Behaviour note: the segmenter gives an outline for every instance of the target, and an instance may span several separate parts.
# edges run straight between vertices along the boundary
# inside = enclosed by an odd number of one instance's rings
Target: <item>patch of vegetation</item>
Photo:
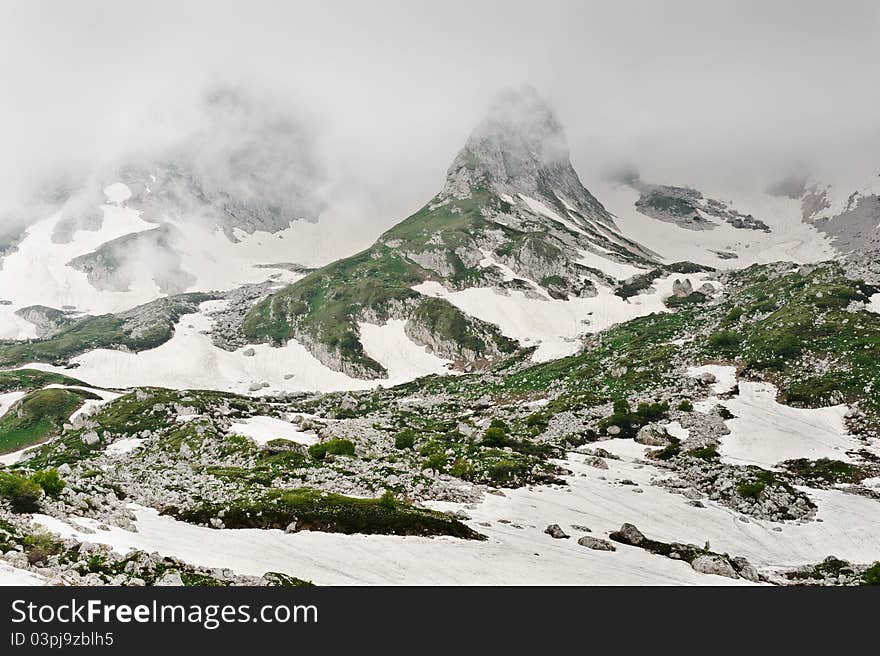
[[[627,400],[619,399],[614,402],[613,414],[601,420],[598,424],[598,430],[607,432],[611,427],[616,426],[620,431],[616,433],[619,437],[634,438],[640,428],[650,423],[666,417],[669,409],[668,403],[640,403],[633,413]]]
[[[705,460],[714,460],[720,457],[719,456],[716,445],[709,445],[704,447],[689,450],[685,452],[685,455]]]
[[[10,342],[0,343],[0,366],[7,367],[29,362],[44,362],[62,365],[71,358],[88,351],[100,348],[121,348],[138,351],[154,348],[169,340],[173,334],[174,325],[182,315],[197,311],[199,303],[216,298],[209,294],[189,293],[160,299],[117,315],[111,314],[85,317],[71,323],[49,338],[24,342]],[[148,317],[154,322],[145,329],[142,321],[129,322],[129,317]]]
[[[524,438],[518,438],[509,434],[500,421],[486,429],[480,443],[475,443],[456,430],[432,436],[420,449],[420,454],[424,459],[422,467],[477,483],[505,487],[515,487],[534,482],[558,482],[555,468],[546,461],[551,457],[561,455],[561,449],[547,444],[539,444]]]
[[[324,460],[327,455],[337,456],[354,457],[355,453],[355,446],[353,442],[347,439],[335,438],[309,446],[308,452],[311,457],[317,460]]]
[[[37,471],[31,476],[31,480],[41,488],[47,496],[54,497],[58,497],[66,485],[59,475],[58,471],[54,468],[50,469]]]
[[[415,444],[415,432],[411,429],[405,429],[395,436],[394,444],[396,449],[413,449]]]
[[[669,444],[663,448],[658,450],[649,452],[649,456],[661,460],[669,460],[681,454],[681,440],[673,435],[668,435]]]
[[[0,370],[0,393],[16,391],[31,391],[44,388],[49,385],[80,386],[89,386],[79,380],[56,373],[31,369]]]
[[[29,563],[33,565],[45,562],[50,556],[59,554],[63,550],[63,545],[59,542],[47,531],[39,531],[25,536],[22,543]]]
[[[705,303],[707,300],[707,296],[701,292],[695,291],[683,297],[675,296],[671,296],[664,300],[665,305],[670,308],[679,308],[685,306]]]
[[[17,474],[0,470],[0,498],[7,501],[14,512],[19,513],[28,513],[37,512],[39,508],[39,500],[43,492],[40,486],[30,478]]]
[[[302,530],[347,533],[406,535],[449,535],[466,539],[486,539],[466,525],[446,514],[416,507],[389,494],[373,499],[353,498],[306,488],[294,490],[270,490],[258,498],[244,498],[229,504],[207,504],[187,509],[168,508],[164,512],[184,521],[204,524],[221,513],[226,528],[272,528],[298,531]]]
[[[816,483],[830,485],[841,483],[855,484],[870,476],[869,472],[857,465],[826,458],[816,460],[798,459],[782,462],[781,466],[789,472],[809,483]]]
[[[46,440],[51,436],[58,433],[69,416],[82,405],[86,399],[99,399],[100,397],[88,391],[75,389],[49,388],[31,392],[13,405],[0,419],[0,453],[9,453]]]
[[[654,281],[663,275],[663,271],[659,269],[654,269],[644,274],[639,274],[630,278],[622,283],[614,292],[617,296],[626,299],[635,296],[651,287]]]
[[[864,571],[862,576],[864,585],[876,586],[880,585],[880,561],[877,561]]]
[[[782,478],[775,472],[755,467],[749,467],[747,476],[737,483],[737,491],[742,497],[755,500],[759,499],[767,488],[778,487],[782,488],[790,493],[795,491],[790,484]]]

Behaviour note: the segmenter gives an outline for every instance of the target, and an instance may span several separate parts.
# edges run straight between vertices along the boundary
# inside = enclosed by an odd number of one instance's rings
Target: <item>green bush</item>
[[[549,423],[550,418],[545,412],[537,412],[530,415],[525,418],[525,424],[528,428],[533,429],[533,435],[545,431]]]
[[[502,428],[496,427],[489,427],[484,433],[482,441],[482,445],[488,447],[502,447],[507,445],[508,441],[507,434]]]
[[[724,330],[713,333],[708,340],[709,346],[712,351],[718,352],[727,355],[731,355],[738,352],[742,343],[742,337],[736,332],[728,330]]]
[[[37,512],[42,491],[38,484],[25,477],[10,473],[0,472],[0,496],[9,502],[14,512],[21,513]]]
[[[425,460],[422,466],[423,469],[429,469],[438,472],[443,471],[446,465],[446,457],[444,453],[434,453]]]
[[[31,477],[31,481],[39,485],[48,496],[57,497],[61,492],[65,486],[65,482],[60,477],[57,470],[53,468],[35,472]]]
[[[50,533],[43,531],[25,536],[23,544],[28,561],[31,565],[43,562],[50,556],[60,553],[62,545],[54,539]]]
[[[880,586],[880,561],[877,561],[863,573],[862,577],[865,585]]]
[[[353,457],[355,454],[355,447],[353,442],[347,439],[333,438],[324,442],[320,442],[310,446],[308,450],[309,454],[316,460],[322,460],[328,455],[333,455]]]
[[[415,432],[411,429],[406,429],[395,436],[394,445],[396,449],[410,449],[414,448],[415,440]]]

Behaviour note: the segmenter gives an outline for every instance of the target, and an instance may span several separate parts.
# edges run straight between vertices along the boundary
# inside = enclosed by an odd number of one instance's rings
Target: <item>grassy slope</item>
[[[252,309],[244,320],[243,331],[249,338],[280,343],[289,338],[307,336],[346,360],[380,377],[386,374],[384,367],[364,353],[358,334],[357,321],[363,312],[369,311],[380,319],[387,319],[393,305],[424,299],[410,288],[436,275],[402,256],[402,252],[441,251],[454,273],[445,281],[456,287],[478,283],[481,276],[480,270],[469,268],[450,250],[469,243],[477,232],[486,226],[479,207],[495,198],[483,192],[470,199],[455,201],[439,207],[428,205],[384,234],[378,242],[366,251],[323,267],[283,290],[266,298]],[[462,326],[471,322],[469,318],[446,302],[442,327],[451,329],[439,336],[455,341],[462,336]],[[470,339],[470,345],[485,349],[485,345]],[[499,346],[505,342],[499,333],[495,335]],[[430,243],[438,233],[442,243]],[[384,244],[398,242],[394,249]]]
[[[125,348],[135,351],[145,350],[157,347],[173,336],[174,325],[181,315],[195,311],[195,306],[202,301],[210,300],[213,296],[207,294],[191,293],[153,302],[135,310],[162,303],[161,310],[154,314],[149,329],[135,336],[126,326],[126,319],[119,315],[108,314],[80,319],[50,338],[23,342],[0,343],[0,366],[13,366],[30,362],[64,363],[67,359],[94,349],[103,348]]]
[[[577,355],[521,369],[510,375],[496,377],[489,386],[479,377],[435,378],[401,387],[408,390],[417,383],[424,390],[443,389],[475,399],[487,392],[503,399],[534,396],[556,388],[562,395],[552,405],[559,409],[573,405],[587,406],[652,390],[671,389],[680,378],[676,368],[687,362],[727,361],[742,368],[744,377],[768,379],[778,385],[783,402],[813,407],[843,402],[857,402],[880,425],[880,315],[864,310],[846,311],[851,301],[865,301],[874,290],[859,281],[848,280],[837,264],[824,264],[806,272],[782,271],[771,265],[757,265],[728,276],[727,294],[720,302],[685,304],[674,312],[645,316],[613,327],[592,338],[586,349]],[[694,336],[693,341],[675,345],[671,341]]]
[[[42,388],[51,384],[58,384],[72,386],[89,386],[80,380],[55,373],[30,369],[0,371],[0,393],[16,391],[29,391]]]
[[[54,388],[39,390],[29,393],[9,409],[0,420],[0,453],[9,453],[43,441],[60,430],[63,424],[72,413],[82,405],[85,399],[98,399],[96,395],[85,391]]]

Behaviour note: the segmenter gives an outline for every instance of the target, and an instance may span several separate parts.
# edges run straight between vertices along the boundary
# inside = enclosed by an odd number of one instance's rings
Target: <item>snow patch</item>
[[[274,439],[283,439],[306,445],[310,445],[318,442],[318,437],[315,433],[301,431],[297,426],[281,419],[267,416],[253,416],[232,424],[229,429],[229,434],[236,434],[251,438],[259,445],[263,445]]]
[[[476,287],[455,291],[448,290],[436,281],[427,281],[412,288],[428,296],[444,298],[468,314],[498,326],[503,334],[525,345],[539,345],[532,359],[539,362],[567,356],[576,353],[581,347],[580,336],[603,330],[613,325],[656,312],[668,311],[662,300],[672,295],[672,287],[675,279],[682,276],[670,276],[654,281],[654,292],[624,299],[614,294],[610,288],[598,285],[598,295],[590,298],[573,298],[566,300],[543,298],[529,298],[519,290],[505,291]],[[688,277],[697,288],[707,275],[700,273]]]
[[[103,191],[106,197],[109,202],[115,204],[120,205],[132,197],[132,192],[126,184],[119,182],[107,186]]]
[[[122,455],[130,453],[137,449],[142,447],[144,443],[144,439],[134,438],[123,438],[107,446],[105,453],[113,456]]]
[[[579,259],[575,262],[584,266],[596,269],[618,280],[624,280],[638,274],[645,272],[645,269],[626,263],[618,262],[589,251],[583,250]]]
[[[710,391],[713,395],[720,395],[729,393],[733,391],[737,384],[736,367],[727,365],[709,364],[695,367],[690,367],[687,371],[688,377],[697,378],[704,374],[711,374],[715,376],[716,382],[711,384]]]
[[[382,381],[382,384],[393,384],[400,383],[431,374],[450,374],[451,361],[443,359],[427,351],[425,347],[415,344],[405,333],[406,319],[390,319],[383,325],[359,323],[360,336],[366,354],[384,365],[388,373],[388,378]]]
[[[723,404],[737,417],[726,422],[731,432],[722,438],[719,453],[724,461],[736,464],[748,464],[771,468],[782,461],[799,458],[815,459],[824,458],[846,461],[852,460],[846,455],[846,450],[858,448],[858,442],[847,433],[844,422],[847,405],[811,409],[790,407],[776,402],[777,388],[769,383],[740,381],[738,395]]]
[[[572,231],[582,235],[588,236],[588,233],[581,227],[569,219],[563,217],[555,211],[542,202],[520,193],[519,196],[529,207],[534,212],[544,216],[562,225]]]
[[[0,561],[0,586],[37,586],[46,584],[46,579],[30,571],[10,566],[7,563]]]

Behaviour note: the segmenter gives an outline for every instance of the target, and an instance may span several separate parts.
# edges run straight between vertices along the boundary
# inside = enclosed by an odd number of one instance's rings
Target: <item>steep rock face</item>
[[[588,253],[622,263],[653,264],[653,254],[619,233],[612,217],[580,181],[569,160],[568,146],[557,118],[532,89],[503,93],[453,161],[443,188],[426,206],[386,232],[366,251],[324,267],[257,304],[245,318],[242,329],[247,337],[281,343],[294,336],[327,366],[366,377],[383,377],[384,367],[364,353],[358,330],[358,321],[382,322],[390,318],[407,318],[407,333],[418,343],[431,346],[435,352],[461,363],[486,363],[515,348],[496,328],[449,307],[441,307],[412,288],[426,281],[435,281],[450,289],[501,286],[508,288],[538,289],[555,298],[596,295],[595,282],[609,282],[606,275],[579,262]]]
[[[14,313],[34,325],[38,336],[41,337],[48,337],[58,332],[74,320],[70,312],[40,305],[35,305],[21,308]]]
[[[834,247],[841,252],[857,256],[868,253],[880,251],[880,175],[874,175],[867,183],[858,188],[839,185],[822,185],[815,183],[806,186],[801,197],[801,208],[804,221],[811,224],[830,238]]]

